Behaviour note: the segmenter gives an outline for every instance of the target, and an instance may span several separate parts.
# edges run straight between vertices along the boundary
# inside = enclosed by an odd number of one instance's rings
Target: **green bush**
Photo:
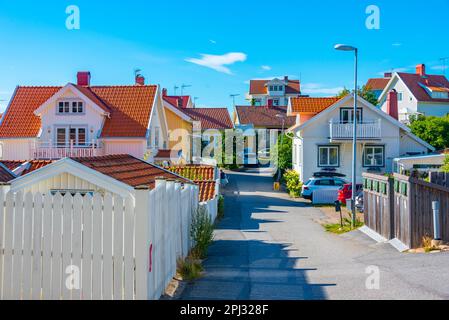
[[[299,197],[301,194],[301,192],[303,184],[300,180],[299,174],[296,171],[292,170],[288,170],[284,173],[283,177],[284,177],[287,189],[291,197]]]
[[[199,207],[193,215],[192,218],[191,230],[190,231],[191,238],[195,246],[192,250],[192,256],[195,258],[202,259],[206,257],[207,253],[208,246],[212,243],[213,239],[213,233],[214,227],[209,214],[206,207]]]
[[[189,256],[184,259],[178,259],[177,266],[177,270],[178,272],[181,276],[183,280],[185,280],[189,281],[194,280],[200,277],[203,270],[203,268],[200,261],[196,259],[191,256]]]

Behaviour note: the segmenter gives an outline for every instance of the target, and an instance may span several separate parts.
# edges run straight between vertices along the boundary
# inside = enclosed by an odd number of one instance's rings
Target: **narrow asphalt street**
[[[400,253],[388,244],[379,244],[358,231],[340,236],[328,233],[316,221],[322,214],[318,208],[313,208],[306,202],[292,200],[285,194],[272,191],[272,178],[266,175],[239,172],[229,174],[230,183],[225,189],[225,217],[218,226],[215,235],[215,240],[209,251],[209,257],[204,261],[205,273],[201,279],[187,285],[180,299],[343,299],[449,299],[449,253],[421,254],[412,254]],[[367,289],[366,282],[371,270],[379,270],[379,289]]]

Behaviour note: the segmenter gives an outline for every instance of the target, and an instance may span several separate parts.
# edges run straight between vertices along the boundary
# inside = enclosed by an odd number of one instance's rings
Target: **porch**
[[[381,139],[381,119],[376,120],[357,123],[357,139],[366,140],[377,140]],[[330,141],[341,140],[353,140],[353,122],[344,123],[331,121],[329,123]]]

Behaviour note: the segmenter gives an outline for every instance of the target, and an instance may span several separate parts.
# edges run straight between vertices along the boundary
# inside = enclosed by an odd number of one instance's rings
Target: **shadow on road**
[[[273,244],[260,241],[245,241],[222,240],[214,242],[209,251],[209,257],[204,261],[205,273],[204,277],[186,286],[182,296],[183,300],[243,300],[247,299],[254,300],[316,300],[327,299],[323,287],[332,286],[336,284],[313,284],[308,281],[307,272],[312,272],[316,269],[307,269],[298,267],[301,259],[307,259],[307,257],[288,257],[288,244]]]

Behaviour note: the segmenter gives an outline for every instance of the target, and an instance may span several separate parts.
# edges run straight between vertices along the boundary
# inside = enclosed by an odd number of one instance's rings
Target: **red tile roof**
[[[260,127],[280,129],[282,128],[282,118],[277,117],[276,115],[281,114],[286,117],[285,120],[285,128],[290,127],[294,125],[296,121],[296,116],[286,116],[287,112],[287,107],[276,107],[254,106],[236,106],[236,110],[239,120],[240,124],[252,124],[256,127]]]
[[[366,87],[370,89],[375,91],[379,90],[383,91],[391,79],[392,78],[373,78],[369,79],[366,85]]]
[[[11,171],[10,169],[3,165],[0,165],[0,183],[5,183],[10,181],[14,179],[15,177],[15,176]]]
[[[21,173],[21,177],[22,176],[29,173],[39,169],[48,165],[54,162],[53,160],[30,160],[32,161],[28,161],[28,165],[25,170]]]
[[[250,80],[250,94],[267,94],[268,92],[266,85],[266,83],[272,80]],[[301,93],[300,86],[300,81],[298,80],[292,80],[288,79],[288,84],[285,88],[285,93],[288,94],[299,94]]]
[[[18,87],[2,120],[0,127],[0,137],[36,137],[41,127],[40,117],[35,116],[33,112],[52,96],[62,88],[60,87]]]
[[[132,86],[100,86],[84,87],[76,86],[80,91],[106,111],[110,113],[110,117],[106,119],[101,135],[101,137],[145,137],[149,120],[157,90],[157,86],[153,85],[138,86],[134,85]],[[41,123],[40,118],[34,115],[34,111],[59,91],[63,87],[18,87],[13,97],[0,126],[0,137],[36,137],[41,127]]]
[[[433,99],[426,91],[423,86],[427,86],[445,88],[449,88],[449,82],[445,76],[441,75],[427,75],[423,77],[418,74],[404,73],[398,73],[398,75],[416,98],[418,101],[431,102],[444,102],[448,103],[449,99]]]
[[[156,154],[154,158],[157,159],[169,159],[171,158],[171,154],[173,150],[169,149],[159,149],[157,154]],[[175,149],[174,154],[176,158],[177,158],[179,154],[179,149],[177,152]]]
[[[1,163],[7,167],[8,169],[12,171],[20,166],[27,161],[15,161],[5,160],[1,160],[0,163]]]
[[[326,109],[341,99],[337,97],[314,98],[316,97],[296,97],[290,99],[291,103],[292,111],[293,114],[300,113],[318,113]]]
[[[195,121],[201,121],[201,127],[203,130],[210,129],[232,129],[233,125],[227,108],[190,108],[180,110],[183,112]]]
[[[72,160],[76,161],[83,165],[115,179],[133,187],[144,185],[154,188],[156,178],[161,177],[168,179],[180,180],[182,182],[189,183],[190,181],[161,168],[129,155],[111,155],[107,156],[103,156],[86,158],[72,158]]]
[[[216,177],[215,176],[215,167],[211,166],[201,165],[184,165],[180,166],[176,166],[166,167],[166,169],[190,180],[199,181],[206,181],[208,180],[215,181]]]
[[[215,197],[215,185],[216,185],[215,181],[194,181],[196,185],[197,184],[199,188],[199,196],[200,202],[203,202],[211,200]]]
[[[180,108],[178,107],[185,108],[186,108],[190,97],[188,96],[163,96],[163,99],[170,104],[175,107]],[[181,107],[178,102],[180,99],[181,101]]]

